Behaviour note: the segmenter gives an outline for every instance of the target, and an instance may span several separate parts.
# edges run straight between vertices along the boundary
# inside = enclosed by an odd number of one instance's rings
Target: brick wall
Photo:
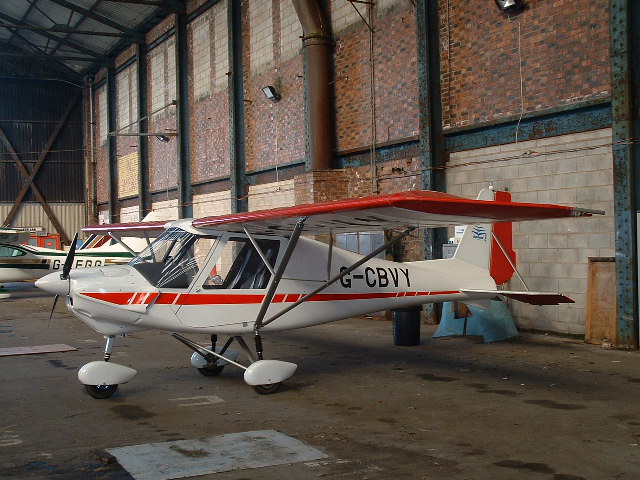
[[[94,135],[94,154],[96,182],[96,197],[97,203],[109,202],[108,177],[108,171],[107,150],[106,145],[108,129],[107,116],[107,91],[106,86],[101,86],[94,91],[94,120],[95,124]]]
[[[116,125],[119,133],[133,133],[139,131],[139,124],[135,122],[139,119],[138,108],[137,83],[137,64],[134,63],[118,73],[116,77]],[[131,197],[138,194],[138,161],[139,137],[131,136],[117,136],[116,143],[118,162],[118,182],[117,189],[119,198]]]
[[[175,39],[171,37],[154,48],[148,55],[148,86],[147,91],[148,97],[149,113],[154,112],[150,117],[148,124],[149,131],[161,133],[168,132],[175,132],[177,129],[176,106],[167,106],[176,99],[175,43]],[[177,146],[176,137],[169,137],[170,141],[166,143],[160,141],[154,137],[150,137],[148,146],[149,154],[149,184],[150,191],[154,192],[176,188],[178,179],[177,164]]]
[[[582,101],[608,97],[610,93],[608,0],[527,0],[528,8],[518,15],[508,16],[500,13],[493,3],[485,0],[449,0],[440,4],[442,108],[445,127],[456,127],[520,115],[524,101],[524,112],[531,112]],[[522,78],[519,72],[522,61]]]
[[[410,2],[390,2],[375,11],[373,16],[369,16],[369,6],[335,0],[332,4],[332,15],[336,36],[335,59],[335,81],[337,145],[338,152],[367,147],[374,139],[374,126],[372,120],[373,105],[375,105],[375,139],[377,144],[395,141],[416,135],[419,127],[419,114],[417,64],[417,33],[415,9]],[[367,21],[371,22],[375,32],[371,36],[369,28],[356,12],[354,16],[349,12],[355,12],[355,4]],[[373,93],[370,86],[373,78],[375,88]],[[371,52],[371,39],[373,43],[373,52]]]
[[[190,25],[189,48],[190,55],[189,88],[191,115],[190,119],[191,135],[191,159],[192,181],[199,183],[228,176],[230,172],[229,124],[230,126],[228,86],[228,73],[229,66],[228,53],[227,2],[220,2],[198,18]],[[208,48],[202,46],[204,41]]]
[[[279,165],[302,161],[305,152],[304,103],[304,85],[302,55],[292,56],[292,51],[300,51],[302,46],[300,38],[294,39],[299,29],[291,18],[291,6],[284,0],[274,0],[269,8],[257,6],[259,2],[250,3],[244,10],[245,18],[249,19],[249,29],[243,30],[244,52],[245,125],[246,168],[249,172],[273,168]],[[281,97],[280,101],[276,103],[269,101],[262,92],[262,88],[269,85],[274,87]],[[263,21],[268,11],[271,16],[270,28],[266,28]],[[287,49],[283,55],[282,44]],[[281,24],[281,19],[285,19],[285,25]],[[254,32],[254,27],[260,30]]]
[[[565,204],[606,211],[606,216],[514,223],[514,245],[517,255],[518,270],[531,290],[562,292],[575,300],[576,304],[538,307],[512,301],[511,310],[519,327],[583,335],[585,328],[585,314],[587,286],[587,263],[589,257],[614,257],[614,218],[611,131],[607,129],[456,153],[451,155],[446,174],[447,192],[474,199],[480,189],[493,182],[496,188],[510,190],[514,201]],[[507,288],[521,290],[524,286],[514,277]]]

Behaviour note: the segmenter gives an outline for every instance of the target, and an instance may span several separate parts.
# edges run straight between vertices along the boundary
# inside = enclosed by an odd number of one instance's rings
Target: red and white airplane
[[[170,222],[148,222],[106,225],[84,228],[85,232],[124,235],[164,232],[127,265],[70,270],[74,252],[70,252],[63,272],[48,275],[36,282],[37,287],[57,295],[66,295],[68,310],[106,338],[104,360],[91,362],[80,369],[78,377],[93,397],[107,398],[137,373],[134,369],[109,361],[116,336],[153,328],[169,332],[194,351],[191,362],[203,375],[216,376],[229,364],[244,369],[244,380],[260,394],[272,393],[297,370],[294,363],[263,359],[262,336],[273,331],[307,327],[367,313],[435,302],[457,301],[484,307],[497,295],[533,304],[545,305],[573,302],[557,292],[507,291],[496,288],[511,277],[515,268],[510,222],[582,216],[604,213],[558,205],[512,202],[508,193],[484,189],[476,201],[432,191],[417,191]],[[399,263],[374,257],[418,229],[468,224],[453,258]],[[397,233],[385,245],[364,256],[323,243],[301,236],[377,230],[391,230]],[[184,337],[183,333],[211,335],[211,346],[204,346]],[[237,361],[238,352],[228,348],[235,340],[248,358],[248,366]],[[254,336],[255,353],[246,343],[242,335]],[[217,335],[230,336],[221,348],[216,346]]]

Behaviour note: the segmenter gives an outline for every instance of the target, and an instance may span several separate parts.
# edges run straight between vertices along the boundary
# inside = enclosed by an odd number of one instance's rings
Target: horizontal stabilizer
[[[466,290],[462,289],[460,293],[492,293],[525,303],[536,305],[557,305],[563,303],[576,303],[572,299],[559,293],[525,291],[486,290],[470,289]]]

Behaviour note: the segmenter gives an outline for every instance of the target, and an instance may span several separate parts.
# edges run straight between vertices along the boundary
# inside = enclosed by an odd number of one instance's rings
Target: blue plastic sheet
[[[478,307],[467,305],[472,315],[467,318],[454,318],[454,313],[452,307],[452,302],[445,302],[443,305],[441,323],[432,338],[439,337],[461,335],[482,336],[485,343],[507,340],[518,335],[513,319],[504,302],[496,300],[491,300],[491,305],[489,309],[482,309]]]

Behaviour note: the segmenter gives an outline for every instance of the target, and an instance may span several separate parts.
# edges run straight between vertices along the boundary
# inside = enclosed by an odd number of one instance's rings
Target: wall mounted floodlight
[[[170,140],[168,136],[164,135],[156,135],[156,138],[160,141],[164,143],[168,143]]]
[[[267,86],[262,88],[262,90],[267,99],[268,99],[273,102],[278,102],[281,98],[273,86]]]
[[[496,3],[499,9],[506,12],[507,11],[511,11],[519,9],[523,6],[523,4],[522,0],[495,0]]]

